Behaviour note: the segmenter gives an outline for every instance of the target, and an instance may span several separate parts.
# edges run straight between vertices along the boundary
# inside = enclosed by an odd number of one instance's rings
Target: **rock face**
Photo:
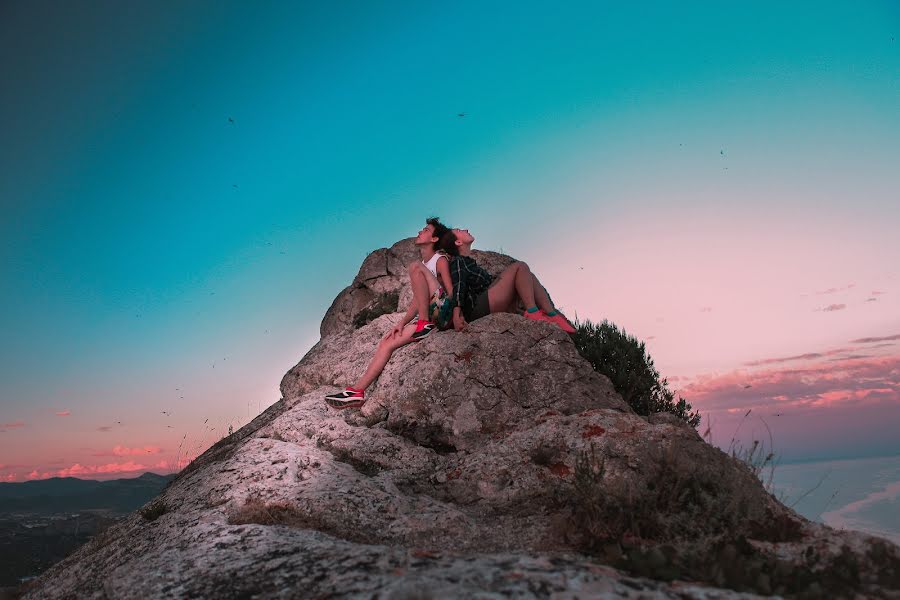
[[[670,415],[636,416],[606,379],[580,358],[571,340],[555,326],[504,313],[483,318],[461,332],[440,332],[396,352],[361,410],[332,411],[321,398],[360,375],[380,338],[400,316],[387,313],[358,328],[352,323],[378,293],[388,291],[409,298],[404,269],[412,247],[409,240],[369,254],[352,285],[340,293],[322,323],[322,340],[282,379],[282,399],[245,427],[215,445],[185,469],[158,499],[101,535],[34,582],[27,598],[240,598],[263,597],[308,598],[340,596],[372,598],[547,597],[570,598],[748,598],[777,593],[793,597],[854,597],[900,597],[900,561],[897,546],[859,533],[838,532],[804,519],[770,496],[747,466],[705,443],[695,430]],[[490,271],[513,261],[509,257],[483,253]]]
[[[414,238],[407,238],[396,243],[389,248],[384,248],[373,251],[365,259],[352,283],[337,296],[323,318],[320,328],[320,334],[323,339],[334,334],[349,333],[355,328],[353,321],[355,316],[376,305],[380,294],[398,294],[399,307],[407,307],[412,298],[412,293],[407,272],[410,263],[419,259],[419,253],[414,243]],[[473,256],[483,268],[496,275],[515,260],[508,256],[488,251],[473,251]]]

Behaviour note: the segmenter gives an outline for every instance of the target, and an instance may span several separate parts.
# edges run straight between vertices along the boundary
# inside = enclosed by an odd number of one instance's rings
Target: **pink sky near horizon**
[[[511,249],[505,251],[527,260],[568,314],[597,321],[607,318],[646,342],[648,352],[670,386],[704,414],[703,433],[712,419],[711,441],[725,449],[737,429],[741,443],[768,435],[759,417],[773,430],[776,448],[792,459],[868,452],[899,451],[890,442],[900,423],[900,279],[886,256],[900,256],[900,245],[889,236],[890,223],[857,220],[851,228],[838,213],[816,219],[800,214],[770,220],[761,208],[757,216],[737,211],[647,220],[638,210],[595,225],[590,236],[568,236],[538,253]],[[146,381],[107,381],[109,388],[130,389],[129,404],[113,417],[110,404],[90,405],[90,388],[59,396],[29,414],[0,423],[4,454],[0,461],[0,481],[20,481],[59,475],[101,479],[176,470],[223,436],[230,424],[236,430],[277,399],[280,375],[303,355],[316,339],[300,342],[286,330],[281,351],[283,367],[248,356],[234,356],[232,370],[219,373],[202,363],[181,366],[185,379],[193,373],[194,380],[165,392],[154,383],[155,373],[146,373]],[[166,414],[181,395],[174,416]]]

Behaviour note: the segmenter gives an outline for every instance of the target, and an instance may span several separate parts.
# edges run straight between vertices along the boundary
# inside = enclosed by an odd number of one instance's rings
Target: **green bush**
[[[650,356],[646,354],[645,344],[605,320],[598,325],[589,321],[577,323],[573,340],[580,354],[591,363],[594,369],[610,379],[616,390],[637,413],[644,416],[660,412],[672,413],[696,429],[702,418],[683,397],[675,401],[674,393],[668,389],[666,379],[661,380]]]

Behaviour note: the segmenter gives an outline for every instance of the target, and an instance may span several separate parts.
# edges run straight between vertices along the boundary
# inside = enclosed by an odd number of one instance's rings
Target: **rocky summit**
[[[436,598],[749,598],[775,596],[794,598],[900,598],[900,551],[890,542],[855,532],[837,531],[802,518],[769,494],[748,466],[706,443],[695,430],[671,414],[636,415],[606,379],[581,358],[570,338],[555,326],[509,314],[492,315],[470,324],[464,332],[439,332],[397,351],[359,410],[331,411],[322,398],[360,377],[380,338],[392,327],[411,298],[406,267],[417,255],[411,239],[369,254],[350,286],[338,295],[321,324],[321,340],[283,377],[282,398],[246,426],[218,442],[183,470],[159,497],[101,534],[28,586],[26,598],[377,598],[405,600]],[[474,257],[491,272],[498,272],[514,259],[480,251]]]

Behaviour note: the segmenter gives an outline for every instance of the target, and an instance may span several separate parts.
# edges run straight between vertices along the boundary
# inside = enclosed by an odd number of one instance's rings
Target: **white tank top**
[[[435,277],[438,278],[436,267],[437,263],[440,258],[446,256],[443,254],[438,252],[433,255],[431,259],[427,262],[423,261],[422,262]]]

